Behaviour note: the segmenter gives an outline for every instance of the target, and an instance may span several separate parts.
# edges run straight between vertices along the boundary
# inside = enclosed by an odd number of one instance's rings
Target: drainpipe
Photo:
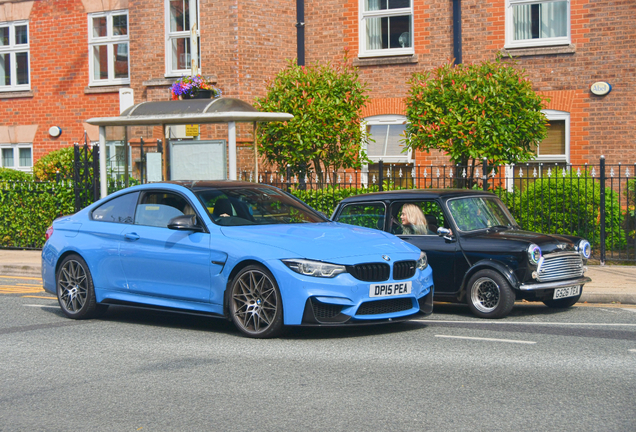
[[[305,31],[304,14],[304,0],[296,0],[297,12],[297,22],[295,25],[297,29],[297,63],[300,67],[305,65]]]
[[[461,0],[453,0],[453,46],[454,64],[457,65],[462,63],[462,37],[461,33],[462,29],[461,24]]]

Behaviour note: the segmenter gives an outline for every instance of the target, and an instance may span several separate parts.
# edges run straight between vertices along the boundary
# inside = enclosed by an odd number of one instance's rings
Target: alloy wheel
[[[239,326],[242,331],[251,335],[259,335],[267,331],[272,325],[276,318],[278,307],[278,297],[276,292],[276,288],[272,280],[264,272],[257,270],[250,270],[243,273],[234,281],[232,291],[232,312],[235,323]]]
[[[58,285],[58,291],[61,305],[69,312],[76,313],[82,309],[86,302],[88,295],[88,279],[86,271],[80,262],[73,260],[65,262],[59,272]]]
[[[499,304],[500,298],[500,286],[491,278],[484,277],[478,279],[473,285],[471,291],[471,301],[475,308],[481,312],[486,313],[490,313],[494,311]]]

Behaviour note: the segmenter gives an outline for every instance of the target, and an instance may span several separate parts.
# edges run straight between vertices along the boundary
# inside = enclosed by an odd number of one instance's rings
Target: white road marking
[[[636,349],[630,349],[627,351],[636,353]]]
[[[488,341],[497,342],[516,343],[521,344],[536,344],[536,342],[534,341],[513,340],[503,339],[488,338],[472,337],[457,336],[445,335],[435,335],[435,337],[459,339],[470,340]]]
[[[46,308],[59,307],[56,305],[48,305],[30,304],[24,304],[21,306],[32,307]]]
[[[419,322],[428,323],[445,323],[468,324],[491,325],[532,325],[555,326],[613,326],[636,327],[636,323],[585,323],[577,322],[579,323],[556,322],[528,322],[506,321],[469,320],[461,321],[450,320],[420,319]]]
[[[623,310],[634,312],[636,312],[636,308],[620,308]]]

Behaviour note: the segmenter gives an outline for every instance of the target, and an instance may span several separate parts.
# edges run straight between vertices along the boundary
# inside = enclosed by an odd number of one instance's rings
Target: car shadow
[[[551,308],[540,302],[516,301],[512,310],[506,318],[521,318],[526,317],[549,316],[564,314],[571,314],[575,308]],[[477,320],[485,320],[474,315],[466,304],[461,304],[441,302],[434,302],[433,314],[437,319],[441,316],[471,318]]]

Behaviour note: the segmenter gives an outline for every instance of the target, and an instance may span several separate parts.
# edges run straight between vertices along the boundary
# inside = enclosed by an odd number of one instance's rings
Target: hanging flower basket
[[[171,86],[172,100],[181,99],[190,99],[213,98],[221,97],[222,92],[219,88],[215,87],[210,80],[200,75],[194,76],[185,76],[179,79]]]

